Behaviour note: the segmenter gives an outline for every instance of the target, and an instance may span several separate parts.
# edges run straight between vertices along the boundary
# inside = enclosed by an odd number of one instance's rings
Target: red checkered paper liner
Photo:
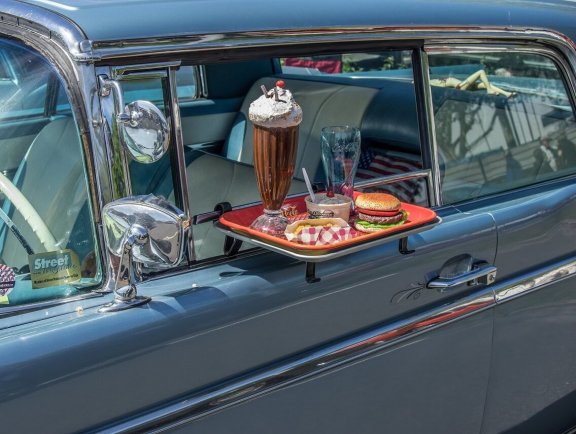
[[[348,239],[351,237],[351,227],[346,227],[332,226],[328,227],[322,226],[310,226],[302,229],[298,234],[286,233],[286,237],[289,241],[307,245],[330,245],[334,243]]]

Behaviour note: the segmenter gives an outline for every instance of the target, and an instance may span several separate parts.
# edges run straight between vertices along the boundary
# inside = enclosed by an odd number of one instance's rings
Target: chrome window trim
[[[421,148],[423,164],[428,164],[430,168],[430,174],[427,180],[427,191],[430,207],[438,206],[442,203],[441,178],[438,146],[435,131],[436,131],[432,93],[430,82],[430,73],[427,53],[421,50],[418,54],[418,62],[420,66],[419,74],[421,79],[420,87],[422,86],[420,91],[422,100],[424,114],[423,119],[418,121],[421,129],[423,121],[425,124],[425,131],[420,133],[426,137],[421,139]],[[430,149],[426,149],[428,145]]]
[[[177,55],[186,52],[206,52],[223,49],[234,50],[238,49],[283,46],[288,47],[297,45],[367,42],[426,41],[430,44],[457,43],[464,43],[494,41],[525,41],[530,42],[538,40],[559,46],[574,48],[574,43],[566,36],[556,31],[547,29],[529,29],[509,27],[468,27],[464,26],[454,27],[437,26],[431,27],[390,27],[383,26],[379,27],[330,27],[314,29],[293,29],[213,34],[192,34],[188,36],[159,38],[146,38],[131,40],[123,40],[93,41],[92,47],[94,55],[102,61],[119,58],[142,57],[157,55]]]
[[[3,32],[2,37],[7,36],[31,48],[46,58],[58,73],[58,77],[65,85],[65,89],[83,150],[85,172],[87,179],[87,194],[90,202],[91,216],[94,226],[96,256],[100,266],[102,280],[98,287],[103,286],[107,278],[106,271],[108,260],[108,252],[104,247],[101,220],[101,205],[111,200],[110,172],[108,168],[109,157],[106,150],[106,143],[101,126],[100,108],[93,65],[76,63],[76,59],[67,45],[63,45],[62,38],[47,37],[32,27],[7,20],[0,20],[0,28]],[[2,308],[9,315],[16,312],[25,312],[79,300],[87,299],[99,296],[89,293],[85,295],[75,296],[35,303]],[[78,35],[78,31],[67,29],[71,32],[68,36]]]
[[[180,199],[182,202],[182,207],[188,219],[190,219],[190,208],[188,192],[188,178],[186,170],[186,164],[184,150],[184,143],[177,88],[176,71],[176,67],[172,66],[169,70],[168,78],[170,90],[172,119],[177,157],[177,168],[179,181]],[[191,224],[185,234],[185,238],[184,243],[187,247],[186,251],[188,263],[195,260],[196,256],[194,246],[193,228]]]
[[[95,60],[92,54],[92,44],[81,29],[72,21],[61,15],[41,7],[12,0],[3,0],[2,5],[6,10],[2,13],[2,24],[19,28],[25,31],[38,34],[51,39],[58,39],[66,48],[69,54],[71,54],[74,60],[81,62],[89,62]]]
[[[86,290],[86,293],[74,296],[54,299],[38,302],[20,305],[3,307],[0,311],[0,318],[11,316],[17,314],[21,314],[40,310],[68,303],[101,297],[102,294]]]
[[[205,67],[204,65],[195,65],[194,72],[195,70],[195,78],[197,87],[196,94],[196,99],[204,98],[208,98],[208,86]]]

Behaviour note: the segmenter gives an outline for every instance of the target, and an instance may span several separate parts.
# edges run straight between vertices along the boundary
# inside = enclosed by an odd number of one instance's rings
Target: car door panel
[[[573,338],[576,325],[576,294],[574,290],[576,278],[570,277],[498,306],[495,310],[494,346],[483,433],[521,433],[564,432],[576,425],[574,384],[570,379],[576,375],[576,345]]]
[[[364,359],[335,369],[326,374],[298,382],[271,393],[175,428],[172,432],[193,432],[227,433],[233,425],[237,433],[302,433],[306,432],[353,433],[387,432],[402,433],[433,432],[479,432],[483,405],[485,397],[480,393],[461,394],[463,389],[471,391],[485,390],[488,374],[490,339],[492,324],[492,312],[488,311],[472,317],[446,326],[385,349]]]
[[[541,432],[561,432],[576,424],[574,412],[565,409],[574,405],[573,383],[568,379],[574,378],[576,371],[572,362],[576,356],[576,344],[572,338],[576,325],[575,261],[576,239],[576,186],[571,182],[559,182],[517,200],[503,203],[492,213],[498,225],[499,245],[497,260],[499,283],[495,288],[499,304],[496,308],[493,358],[484,429],[485,433],[506,432],[536,433]]]
[[[231,98],[227,99],[202,99],[185,103],[180,105],[180,112],[183,135],[183,144],[190,146],[210,145],[211,144],[218,145],[214,150],[219,151],[218,146],[221,147],[229,134],[242,102],[242,98]]]
[[[524,273],[534,267],[555,261],[567,256],[573,255],[576,249],[576,222],[573,217],[576,213],[576,186],[572,181],[559,186],[556,190],[549,188],[496,206],[492,213],[498,225],[499,241],[498,263],[504,278],[512,277],[519,273]]]

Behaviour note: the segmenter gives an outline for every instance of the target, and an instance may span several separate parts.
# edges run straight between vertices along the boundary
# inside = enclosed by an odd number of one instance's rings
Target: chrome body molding
[[[570,260],[556,265],[548,269],[542,270],[537,273],[514,284],[501,287],[497,285],[493,288],[495,293],[495,298],[497,303],[502,303],[534,291],[541,289],[550,284],[572,276],[576,275],[576,259],[572,258]]]
[[[574,43],[566,36],[556,31],[545,29],[531,29],[517,28],[464,26],[454,27],[439,26],[431,27],[404,26],[384,27],[355,27],[335,28],[325,27],[316,29],[292,30],[249,31],[236,33],[200,34],[169,38],[148,38],[131,40],[105,41],[93,41],[92,47],[94,55],[101,60],[160,55],[177,55],[184,52],[201,52],[214,50],[256,48],[280,46],[289,47],[298,45],[367,42],[386,41],[392,43],[399,40],[420,43],[424,41],[433,44],[442,44],[448,41],[452,44],[491,41],[532,42],[538,40],[574,49]]]
[[[225,385],[209,390],[202,394],[195,395],[126,422],[109,427],[101,432],[109,433],[146,431],[152,433],[158,433],[187,423],[223,409],[295,384],[368,357],[405,340],[491,308],[498,304],[541,289],[554,282],[576,275],[576,258],[572,258],[553,267],[543,269],[532,275],[515,282],[505,282],[487,287],[468,297],[457,300],[453,303],[430,310],[405,320],[385,325],[290,361],[284,364]]]
[[[46,309],[60,305],[78,301],[100,297],[103,295],[95,292],[86,292],[86,293],[71,297],[51,300],[28,304],[24,305],[10,306],[3,307],[0,311],[0,318],[7,317],[18,314]]]

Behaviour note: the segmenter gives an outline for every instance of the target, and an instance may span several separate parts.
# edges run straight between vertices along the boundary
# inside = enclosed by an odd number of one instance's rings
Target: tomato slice
[[[391,217],[397,215],[400,211],[401,210],[390,211],[386,211],[368,210],[357,207],[356,206],[356,211],[364,213],[370,215],[387,217]]]

